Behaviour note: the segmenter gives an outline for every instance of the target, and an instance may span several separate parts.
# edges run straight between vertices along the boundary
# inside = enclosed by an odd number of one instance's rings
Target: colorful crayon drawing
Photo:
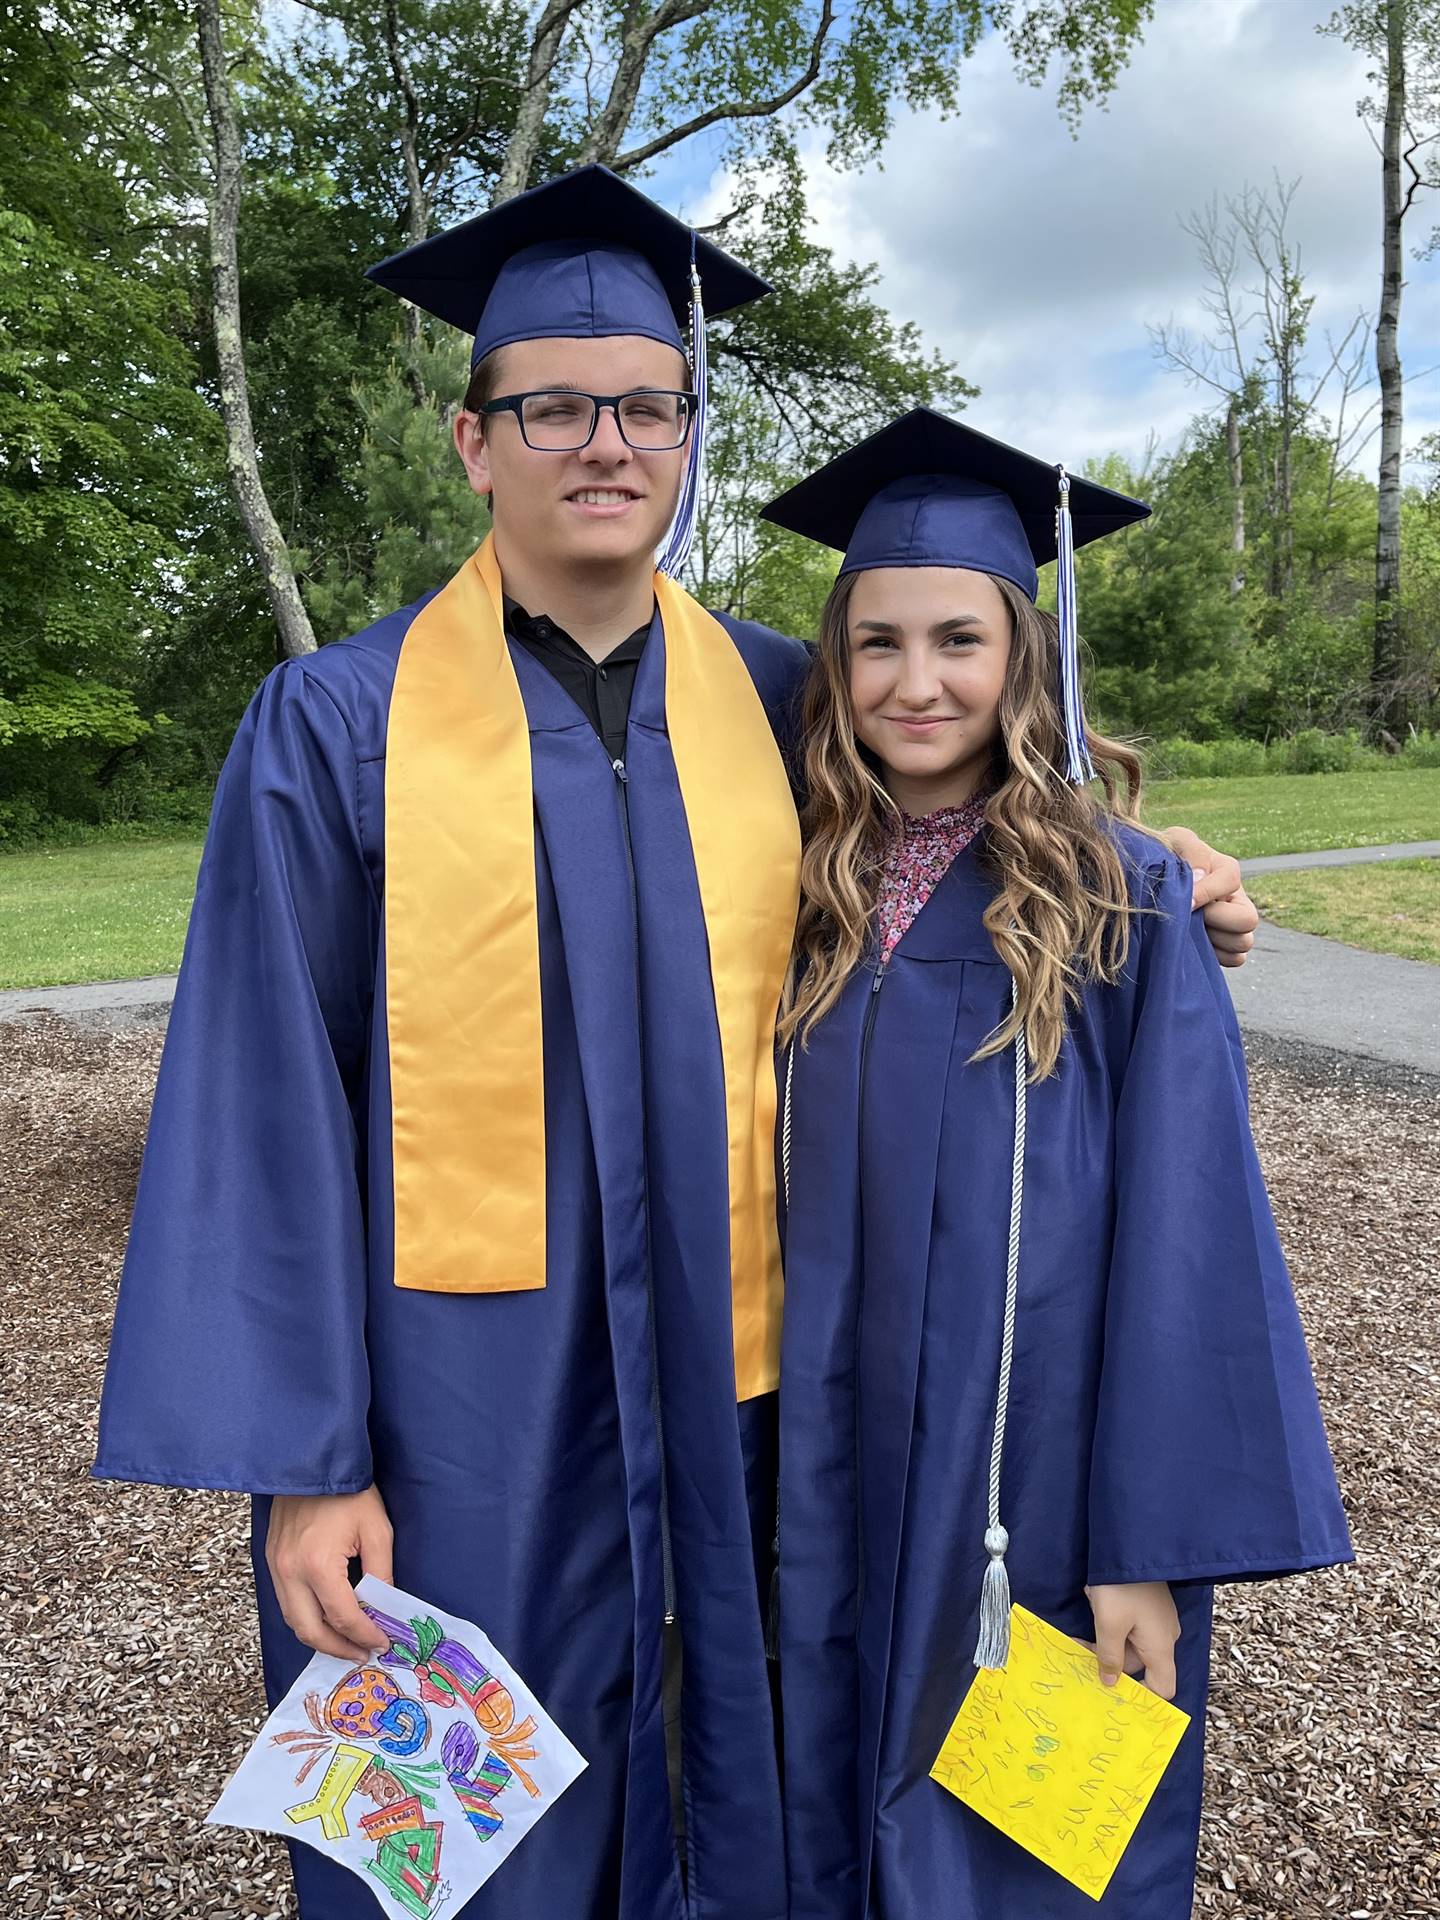
[[[510,1770],[533,1797],[540,1791],[518,1762],[536,1758],[538,1750],[531,1744],[537,1728],[532,1715],[517,1724],[513,1693],[463,1645],[446,1637],[437,1620],[416,1618],[403,1623],[367,1606],[367,1614],[391,1639],[390,1651],[381,1656],[382,1664],[407,1664],[419,1681],[419,1700],[440,1705],[465,1703],[488,1746],[509,1763]]]
[[[388,1831],[380,1840],[375,1859],[366,1863],[366,1869],[398,1900],[407,1912],[423,1920],[434,1912],[437,1896],[444,1888],[439,1872],[442,1830],[439,1822],[425,1822],[422,1817],[403,1830]]]
[[[358,1666],[317,1654],[268,1721],[208,1817],[213,1822],[260,1828],[303,1840],[365,1877],[383,1911],[410,1920],[436,1920],[449,1907],[463,1905],[583,1769],[585,1762],[478,1628],[367,1577],[356,1591],[367,1611],[390,1638],[389,1649]]]
[[[480,1745],[473,1732],[461,1723],[456,1723],[446,1733],[442,1754],[448,1780],[472,1828],[482,1842],[488,1842],[503,1827],[503,1816],[493,1804],[512,1776],[512,1767],[494,1752],[487,1752],[482,1760]]]

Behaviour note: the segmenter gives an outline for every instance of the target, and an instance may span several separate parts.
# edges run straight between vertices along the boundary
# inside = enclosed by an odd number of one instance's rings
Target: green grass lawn
[[[1328,937],[1355,946],[1440,964],[1440,859],[1419,859],[1353,867],[1269,873],[1255,876],[1250,890],[1266,917],[1283,926]]]
[[[1440,768],[1398,771],[1192,779],[1158,782],[1148,790],[1143,814],[1152,826],[1186,825],[1218,849],[1239,858],[1292,852],[1440,838]]]
[[[201,842],[190,839],[151,841],[100,841],[80,846],[0,856],[0,988],[86,982],[173,972],[179,963],[195,882]]]
[[[180,959],[200,849],[198,839],[105,840],[54,850],[0,855],[0,988],[126,978],[173,971]],[[1270,853],[1440,838],[1440,768],[1403,771],[1201,779],[1158,783],[1149,790],[1145,816],[1153,825],[1185,824],[1226,852],[1242,858]],[[1390,950],[1435,958],[1415,946],[1435,936],[1405,922],[1388,922],[1385,902],[1379,895],[1370,924],[1386,934]],[[1362,886],[1384,888],[1383,877],[1362,882],[1358,868],[1334,875],[1284,876],[1286,888],[1304,879],[1357,900]],[[1336,930],[1334,937],[1375,945],[1375,940]],[[1284,924],[1311,925],[1297,918]]]

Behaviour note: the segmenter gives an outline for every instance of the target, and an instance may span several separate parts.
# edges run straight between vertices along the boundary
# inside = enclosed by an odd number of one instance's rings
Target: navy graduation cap
[[[705,315],[729,312],[771,291],[766,282],[603,166],[590,164],[405,249],[368,269],[367,277],[425,311],[474,335],[472,365],[500,346],[531,339],[640,335],[688,352],[698,403],[681,499],[659,566],[677,574],[688,559],[701,488],[707,403]],[[689,310],[689,342],[682,335],[679,314]]]
[[[875,568],[933,566],[974,569],[1009,580],[1034,601],[1038,590],[1038,567],[1052,560],[1059,561],[1060,691],[1067,740],[1068,778],[1079,782],[1093,777],[1080,697],[1073,549],[1148,517],[1148,505],[1068,473],[923,406],[915,409],[827,464],[762,509],[762,519],[844,552],[841,575]]]

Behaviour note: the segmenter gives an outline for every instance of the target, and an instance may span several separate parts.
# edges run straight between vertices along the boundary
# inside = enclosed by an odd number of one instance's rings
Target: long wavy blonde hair
[[[1055,1071],[1069,1013],[1089,981],[1113,982],[1125,965],[1133,913],[1123,860],[1104,822],[1114,816],[1138,825],[1142,763],[1129,745],[1086,730],[1104,799],[1066,779],[1064,730],[1058,690],[1058,625],[1010,582],[991,576],[1011,615],[1011,645],[1001,696],[981,857],[999,887],[983,921],[1017,986],[1016,1005],[976,1053],[976,1059],[1002,1051],[1025,1025],[1033,1080]],[[804,845],[795,962],[781,1020],[781,1041],[808,1034],[832,1007],[866,950],[885,850],[899,827],[900,812],[883,785],[878,764],[857,739],[852,708],[848,607],[856,575],[839,578],[822,613],[819,647],[804,694]]]

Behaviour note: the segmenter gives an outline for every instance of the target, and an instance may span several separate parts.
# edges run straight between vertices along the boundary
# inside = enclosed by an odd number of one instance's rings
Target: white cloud
[[[842,256],[880,265],[882,298],[983,389],[970,417],[987,430],[1074,465],[1115,448],[1138,456],[1152,432],[1171,445],[1203,398],[1150,356],[1147,322],[1201,323],[1199,266],[1179,218],[1217,196],[1300,176],[1291,224],[1316,303],[1311,330],[1318,346],[1327,326],[1342,333],[1358,307],[1373,308],[1379,281],[1379,159],[1354,106],[1366,86],[1363,61],[1313,30],[1324,0],[1164,0],[1105,112],[1089,111],[1074,142],[1056,114],[1053,89],[1034,91],[1015,81],[1002,46],[992,37],[964,69],[960,117],[909,115],[898,123],[880,164],[841,174],[813,147],[805,160],[818,237]],[[1440,361],[1440,268],[1411,262],[1401,328],[1407,371]],[[1440,374],[1407,389],[1407,443],[1440,423]],[[1418,241],[1440,213],[1421,203],[1411,223]],[[706,201],[719,204],[725,183],[715,180]]]

